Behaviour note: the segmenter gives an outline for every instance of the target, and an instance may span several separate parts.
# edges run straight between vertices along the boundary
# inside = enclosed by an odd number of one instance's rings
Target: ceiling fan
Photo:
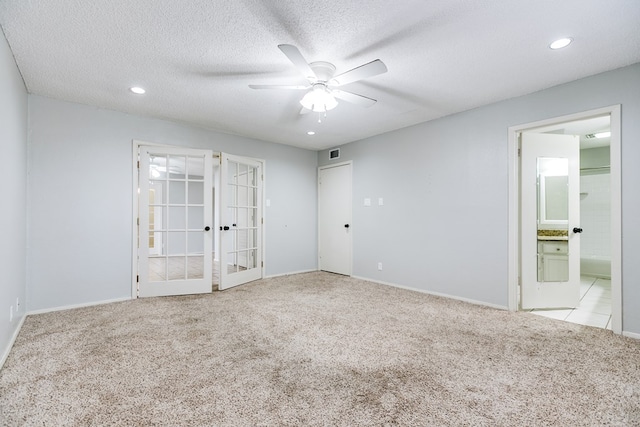
[[[277,46],[310,83],[303,85],[248,85],[253,89],[275,89],[306,90],[307,92],[300,102],[302,106],[301,115],[310,111],[322,113],[335,108],[338,103],[335,98],[340,99],[359,106],[369,107],[375,104],[376,100],[365,96],[342,90],[336,88],[344,85],[387,72],[387,68],[381,60],[377,59],[335,76],[336,68],[333,64],[323,61],[319,61],[308,63],[302,55],[297,47],[287,44],[282,44]]]

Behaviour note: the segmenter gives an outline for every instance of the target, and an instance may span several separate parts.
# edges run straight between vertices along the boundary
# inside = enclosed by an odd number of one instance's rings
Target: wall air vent
[[[329,153],[329,158],[332,159],[338,159],[340,156],[340,148],[332,150]]]

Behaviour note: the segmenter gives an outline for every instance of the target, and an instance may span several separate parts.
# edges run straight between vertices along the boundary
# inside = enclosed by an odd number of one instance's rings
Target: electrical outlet
[[[9,319],[11,323],[13,319],[13,306],[10,306],[10,314]]]
[[[383,267],[382,266],[382,262],[378,262],[378,265],[377,266],[379,271],[382,271]]]

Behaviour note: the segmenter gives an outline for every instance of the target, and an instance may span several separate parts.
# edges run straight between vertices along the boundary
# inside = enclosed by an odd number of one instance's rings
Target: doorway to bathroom
[[[510,199],[509,254],[509,307],[513,310],[526,310],[543,316],[622,332],[621,311],[622,302],[621,285],[620,124],[619,105],[510,128]],[[563,154],[557,152],[561,144],[565,146]]]

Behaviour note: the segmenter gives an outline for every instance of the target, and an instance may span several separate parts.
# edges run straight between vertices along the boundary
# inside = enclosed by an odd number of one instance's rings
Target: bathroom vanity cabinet
[[[541,282],[563,282],[568,281],[569,277],[568,258],[568,240],[538,240],[538,280]]]

